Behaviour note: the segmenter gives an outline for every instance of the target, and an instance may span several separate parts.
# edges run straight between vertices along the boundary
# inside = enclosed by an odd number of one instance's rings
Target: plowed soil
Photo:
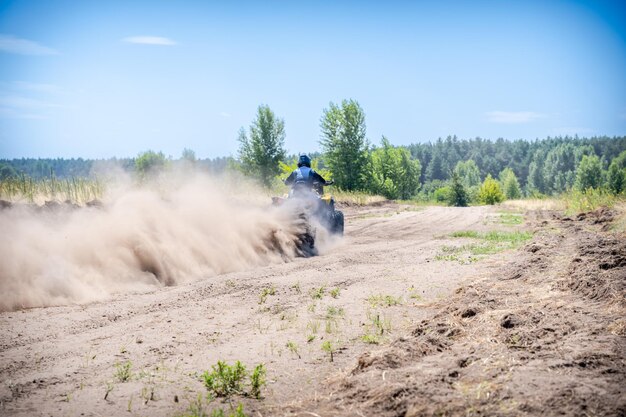
[[[626,415],[626,342],[626,237],[607,230],[615,213],[605,210],[570,218],[551,212],[526,213],[526,224],[508,227],[499,223],[497,209],[484,207],[419,209],[388,203],[375,206],[346,208],[346,234],[343,240],[316,257],[203,279],[189,284],[141,293],[118,294],[110,300],[88,304],[32,309],[0,313],[0,414],[25,416],[104,415],[170,416],[184,414],[200,393],[205,412],[230,406],[219,399],[209,403],[199,375],[221,359],[231,363],[239,359],[250,368],[259,363],[266,365],[268,381],[261,400],[235,396],[232,403],[243,403],[248,416],[298,415],[321,416],[519,415]],[[449,233],[462,230],[519,229],[534,231],[534,238],[520,249],[501,252],[467,263],[439,260],[442,246],[459,244]],[[131,363],[131,377],[124,383],[116,374],[121,363]],[[333,356],[321,348],[323,342],[331,342]]]

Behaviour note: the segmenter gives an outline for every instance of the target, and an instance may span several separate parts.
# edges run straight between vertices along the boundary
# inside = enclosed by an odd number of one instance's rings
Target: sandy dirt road
[[[374,317],[382,324],[383,332],[376,340],[383,346],[410,330],[427,312],[432,301],[443,299],[459,286],[491,271],[510,257],[510,252],[501,253],[469,265],[434,260],[436,253],[449,241],[448,234],[460,230],[489,230],[499,227],[493,220],[497,215],[493,208],[420,208],[386,204],[365,208],[346,208],[346,233],[344,239],[327,248],[321,256],[203,279],[187,285],[158,289],[148,293],[120,294],[105,302],[0,313],[0,373],[2,377],[0,414],[22,416],[96,416],[103,415],[170,416],[184,414],[190,403],[207,393],[198,375],[221,359],[230,363],[239,360],[251,368],[260,362],[266,365],[268,382],[261,401],[239,397],[249,415],[278,415],[286,405],[293,406],[324,391],[329,380],[353,367],[360,355],[376,346],[362,341],[363,335],[375,333]],[[123,383],[116,376],[119,364],[131,363],[131,378]],[[334,351],[333,360],[320,346],[330,340]],[[218,401],[209,404],[203,401],[206,411],[225,406]]]
[[[197,279],[192,283],[140,293],[117,294],[108,301],[0,313],[0,415],[19,416],[201,416],[242,404],[247,416],[390,416],[467,415],[624,415],[626,408],[624,385],[626,370],[626,237],[612,225],[626,220],[623,212],[605,209],[572,217],[550,211],[526,212],[524,225],[505,225],[499,208],[421,208],[388,204],[345,208],[347,225],[345,239],[321,246],[322,255],[245,271]],[[230,403],[209,399],[200,375],[219,361],[244,363],[250,369],[261,363],[267,368],[267,382],[260,400],[235,394]],[[531,231],[535,235],[518,249],[465,258],[448,249],[472,246],[472,239],[451,237],[452,231]],[[333,354],[321,348],[329,342]]]

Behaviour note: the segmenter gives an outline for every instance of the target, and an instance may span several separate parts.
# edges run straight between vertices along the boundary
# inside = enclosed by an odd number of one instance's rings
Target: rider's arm
[[[286,185],[291,185],[295,180],[295,178],[296,174],[294,170],[284,181],[285,186]]]
[[[314,182],[318,182],[322,184],[322,185],[326,183],[326,181],[321,175],[314,171],[311,173],[313,174],[313,178]]]

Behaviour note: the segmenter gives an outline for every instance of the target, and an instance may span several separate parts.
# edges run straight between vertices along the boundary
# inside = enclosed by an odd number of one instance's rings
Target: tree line
[[[391,199],[414,199],[446,201],[454,205],[466,205],[472,202],[492,203],[527,196],[557,195],[572,190],[602,189],[615,194],[623,193],[626,186],[626,137],[558,137],[532,141],[499,139],[492,141],[479,138],[462,140],[452,135],[434,142],[413,144],[408,146],[393,146],[387,137],[382,136],[379,144],[372,144],[367,140],[364,110],[355,100],[345,100],[338,104],[332,103],[322,112],[319,143],[322,150],[318,166],[330,174],[339,188],[350,191],[363,191],[382,195]],[[286,153],[284,147],[284,121],[276,117],[268,106],[260,106],[247,134],[243,127],[240,133],[239,161],[245,172],[269,187],[279,174],[285,173],[284,167],[294,165],[292,156],[291,165],[283,163]]]
[[[406,146],[395,146],[383,135],[378,143],[372,144],[367,137],[365,113],[356,100],[344,100],[340,103],[331,103],[322,112],[320,120],[320,153],[312,154],[315,169],[328,179],[332,178],[341,190],[379,194],[391,199],[412,199],[446,201],[455,205],[464,205],[474,202],[493,203],[504,199],[559,194],[572,190],[602,189],[615,194],[623,193],[626,186],[626,137],[551,137],[529,141],[497,139],[493,141],[480,138],[462,139],[452,136],[426,143],[417,143]],[[24,159],[0,160],[0,178],[23,175],[39,178],[53,176],[60,178],[89,176],[97,165],[113,164],[141,175],[168,165],[190,165],[216,174],[234,168],[255,179],[265,187],[275,187],[295,166],[297,155],[288,155],[285,146],[285,122],[266,105],[260,105],[248,129],[241,128],[238,135],[239,149],[236,158],[197,159],[193,150],[185,149],[180,159],[167,158],[162,152],[146,151],[134,158],[101,160],[75,159]]]

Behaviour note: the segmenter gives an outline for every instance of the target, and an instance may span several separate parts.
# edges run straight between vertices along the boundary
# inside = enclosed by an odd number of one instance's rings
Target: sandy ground
[[[557,375],[566,374],[568,383],[576,381],[580,352],[553,357],[554,363],[517,368],[513,365],[538,359],[536,353],[528,353],[528,345],[545,334],[521,333],[514,337],[509,330],[528,321],[535,328],[546,308],[536,300],[561,306],[561,318],[574,321],[595,317],[594,326],[604,329],[599,337],[581,338],[592,351],[601,338],[603,360],[610,363],[601,387],[592,380],[583,396],[603,398],[596,390],[603,389],[613,408],[590,408],[623,416],[623,394],[615,380],[624,380],[624,333],[619,328],[619,308],[596,307],[609,299],[595,297],[593,313],[584,313],[587,295],[556,272],[569,267],[571,259],[559,255],[559,249],[570,245],[574,255],[578,236],[570,229],[561,240],[545,240],[552,253],[528,250],[501,252],[468,264],[435,260],[443,245],[459,243],[448,236],[452,231],[533,228],[561,230],[557,219],[538,220],[532,225],[500,226],[496,209],[484,207],[458,208],[419,208],[386,204],[363,208],[346,207],[346,237],[320,256],[200,280],[194,283],[155,290],[148,293],[119,294],[110,301],[0,313],[0,414],[22,416],[96,416],[119,415],[156,416],[183,415],[200,394],[205,412],[227,406],[219,400],[209,403],[199,375],[220,360],[242,362],[251,368],[260,363],[266,364],[268,381],[261,400],[233,397],[233,404],[243,403],[247,415],[389,415],[472,414],[472,407],[492,415],[536,413],[538,409],[519,408],[520,400],[506,402],[506,408],[484,408],[483,398],[495,398],[504,405],[500,387],[508,384],[514,369],[525,373],[518,384],[536,387],[526,397],[536,395],[544,385],[561,388]],[[362,336],[374,332],[373,317],[379,318],[385,329],[376,346],[363,341]],[[131,377],[124,383],[115,375],[122,363],[131,363]],[[578,408],[565,408],[567,398],[553,406],[572,415],[583,415]],[[334,348],[333,361],[321,345],[329,340]],[[564,338],[560,327],[555,325],[554,339]],[[547,253],[541,262],[532,260],[537,253]],[[531,271],[553,277],[545,282]],[[477,370],[464,381],[466,369]],[[483,374],[487,368],[495,373],[488,379]],[[385,303],[384,296],[392,296],[395,302]],[[617,332],[605,329],[612,322]],[[497,281],[504,275],[512,279]]]

